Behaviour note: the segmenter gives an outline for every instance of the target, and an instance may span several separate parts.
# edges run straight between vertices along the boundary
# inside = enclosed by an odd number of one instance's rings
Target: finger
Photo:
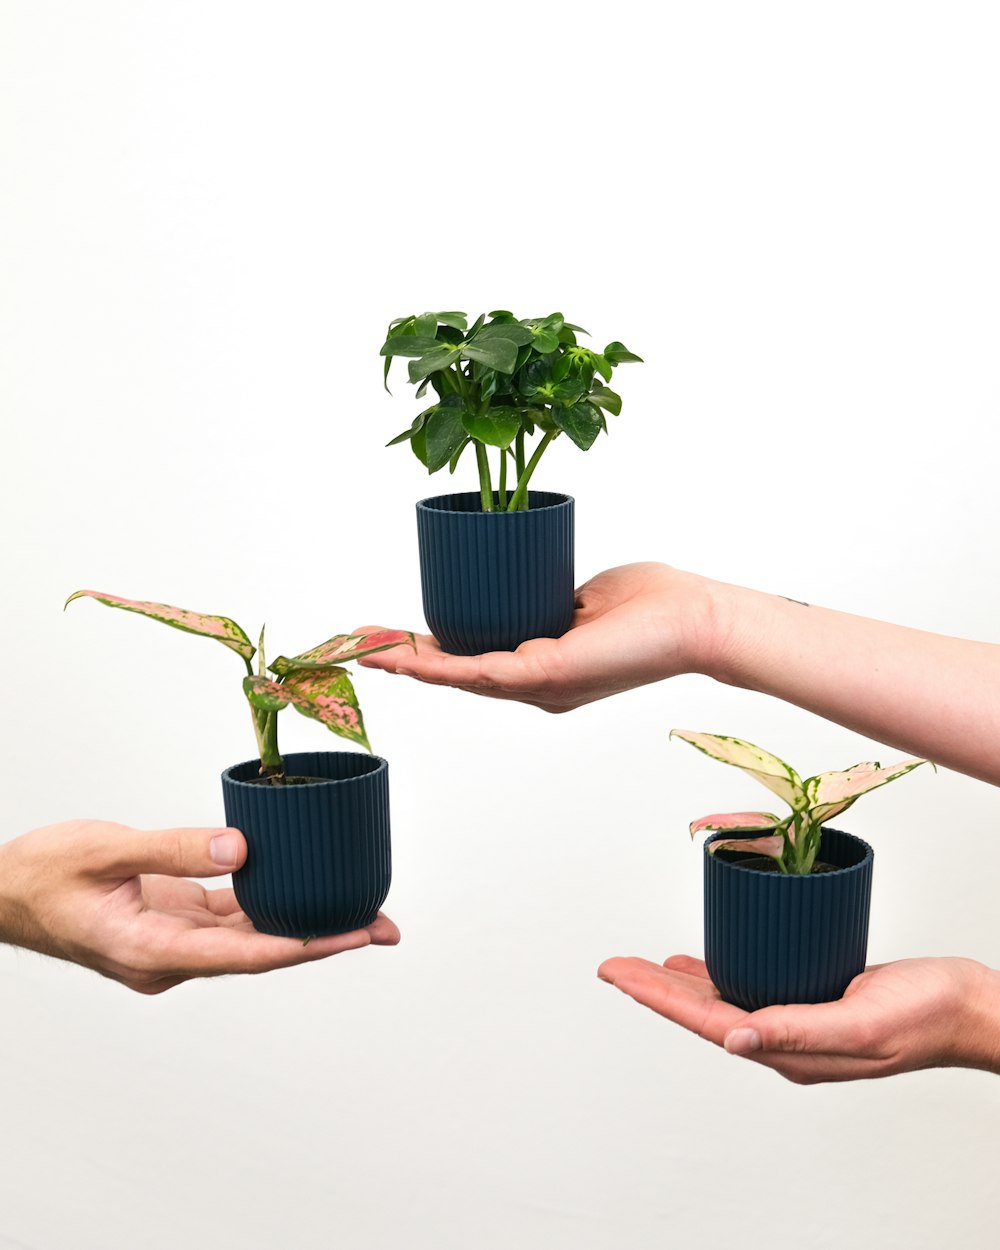
[[[673,955],[664,962],[663,967],[667,969],[698,977],[710,982],[710,978],[704,961],[687,955]]]
[[[212,877],[232,872],[244,863],[247,851],[245,839],[239,830],[232,828],[180,828],[150,831],[140,831],[123,826],[94,822],[81,833],[76,855],[78,869],[84,874],[109,880],[119,880],[143,873],[156,873],[177,877]]]
[[[725,1038],[725,1047],[730,1053],[757,1058],[772,1054],[790,1055],[836,1055],[856,1057],[874,1057],[878,1040],[864,1011],[855,1006],[848,997],[832,1003],[768,1007],[750,1014]]]
[[[599,974],[628,996],[701,1037],[721,1046],[726,1035],[748,1014],[741,1009],[722,1001],[714,990],[709,991],[703,980],[683,973],[676,973],[645,960],[616,958],[602,964]]]
[[[205,890],[205,905],[210,912],[219,917],[224,917],[242,916],[242,909],[232,888],[220,889]]]
[[[255,974],[299,965],[370,945],[372,939],[366,928],[331,937],[315,938],[307,942],[300,939],[277,937],[239,928],[221,926],[186,930],[171,936],[169,942],[153,952],[154,966],[144,970],[166,977],[204,977],[235,974]]]
[[[415,653],[408,652],[395,660],[392,666],[378,665],[387,671],[417,679],[426,683],[459,687],[477,693],[498,690],[513,690],[525,684],[525,660],[515,652],[491,652],[476,656],[457,656],[436,650],[419,650]],[[366,658],[373,660],[379,659],[393,652],[385,652]]]
[[[374,922],[367,928],[372,944],[379,945],[395,945],[399,943],[401,935],[396,925],[386,916],[380,912]]]

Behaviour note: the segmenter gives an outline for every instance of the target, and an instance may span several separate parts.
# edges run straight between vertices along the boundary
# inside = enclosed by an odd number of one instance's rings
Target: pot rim
[[[290,792],[312,787],[316,788],[334,785],[342,785],[367,780],[386,771],[389,763],[386,758],[373,753],[349,751],[302,751],[286,753],[282,758],[287,761],[306,756],[324,755],[331,756],[361,756],[366,759],[375,762],[373,767],[352,777],[336,778],[325,778],[307,781],[294,787],[286,787]],[[258,786],[257,780],[243,780],[231,776],[235,770],[261,763],[258,757],[229,765],[221,774],[222,784],[238,787]],[[274,787],[274,791],[282,788]]]
[[[486,515],[481,512],[472,511],[467,513],[435,505],[438,500],[462,497],[472,497],[479,498],[480,493],[476,491],[457,491],[440,493],[417,501],[416,507],[425,511],[445,514],[450,516],[461,515]],[[530,488],[528,494],[555,496],[556,502],[531,507],[527,513],[494,513],[489,515],[505,516],[510,515],[528,515],[562,507],[575,503],[574,497],[562,492],[538,489],[533,491]]]
[[[835,833],[850,840],[864,849],[864,854],[857,863],[841,867],[834,867],[834,871],[817,874],[804,874],[770,873],[766,874],[769,880],[784,881],[792,880],[807,881],[818,881],[863,870],[874,861],[874,848],[866,841],[857,835],[827,826],[823,826],[824,830]],[[723,831],[718,831],[705,839],[703,855],[706,866],[709,860],[708,846],[714,841],[729,840],[730,836]],[[739,869],[752,872],[759,871],[748,867],[743,863],[738,863],[712,857],[712,862],[726,869]],[[761,830],[747,835],[748,838],[760,836]]]

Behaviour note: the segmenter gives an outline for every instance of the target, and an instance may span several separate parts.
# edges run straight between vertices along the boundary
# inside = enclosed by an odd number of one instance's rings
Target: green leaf
[[[463,423],[463,414],[460,409],[442,404],[428,420],[426,428],[426,464],[429,472],[433,473],[444,467],[458,450],[466,435],[466,430]]]
[[[139,614],[185,632],[215,639],[247,660],[253,659],[256,649],[241,627],[229,618],[197,613],[165,604],[149,601],[137,601],[110,594],[89,590],[80,590],[69,596],[64,607],[74,600],[83,597],[90,597],[105,605]]]
[[[465,313],[460,311],[446,311],[433,314],[438,323],[445,325],[459,331],[464,332],[467,326],[467,317]]]
[[[588,397],[590,402],[615,415],[620,415],[622,404],[621,397],[615,392],[606,387],[598,386],[592,389]]]
[[[546,329],[538,329],[533,332],[533,345],[536,352],[543,355],[549,354],[557,350],[560,344],[558,332]]]
[[[466,437],[451,458],[449,462],[449,473],[454,474],[461,457],[465,449],[471,444],[472,440]]]
[[[419,359],[411,361],[408,367],[409,376],[411,383],[417,383],[436,371],[446,368],[459,359],[461,353],[458,349],[437,345],[435,350],[427,353]]]
[[[504,338],[514,343],[519,347],[532,343],[533,335],[530,329],[517,323],[501,322],[486,325],[476,334],[474,340],[477,344],[492,338]]]
[[[611,381],[613,367],[609,361],[603,356],[595,353],[593,358],[595,369],[604,377],[605,381]]]
[[[517,412],[512,408],[489,408],[483,413],[465,413],[462,419],[465,430],[476,440],[485,444],[505,449],[510,446],[521,427],[521,420]]]
[[[567,434],[574,443],[583,450],[589,450],[601,430],[601,420],[599,411],[588,402],[584,401],[570,407],[554,406],[551,411],[551,418],[558,427]]]
[[[643,363],[642,358],[629,351],[620,341],[614,341],[605,348],[603,355],[612,365],[617,365],[623,363],[634,362]]]
[[[517,346],[512,340],[500,337],[495,337],[483,341],[479,339],[466,344],[462,352],[464,356],[505,374],[514,373],[517,357]]]
[[[442,345],[432,336],[423,336],[400,334],[389,338],[380,350],[380,356],[391,356],[420,357],[435,349],[441,349]]]
[[[404,431],[389,441],[385,446],[391,446],[401,443],[410,439],[424,427],[431,414],[436,410],[438,405],[433,405],[417,415],[408,430]]]
[[[411,449],[420,462],[426,467],[427,466],[426,425],[413,435],[410,441]]]

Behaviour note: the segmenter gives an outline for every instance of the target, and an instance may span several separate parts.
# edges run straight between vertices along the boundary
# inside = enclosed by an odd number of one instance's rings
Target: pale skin
[[[464,657],[445,654],[431,636],[417,635],[417,652],[389,651],[367,657],[360,664],[489,697],[522,701],[553,713],[567,712],[593,701],[683,673],[700,673],[727,684],[770,694],[896,748],[996,785],[1000,780],[1000,646],[957,639],[854,616],[718,582],[655,563],[639,563],[603,572],[580,588],[571,629],[560,640],[530,640],[513,652]],[[635,958],[614,958],[601,965],[599,975],[642,1004],[712,1042],[801,1083],[868,1078],[935,1066],[967,1066],[1000,1073],[1000,973],[969,959],[916,959],[867,968],[836,1004],[769,1008],[750,1014],[721,1001],[699,960],[675,955],[661,965]]]
[[[303,941],[258,933],[239,906],[231,888],[208,889],[187,877],[218,877],[241,867],[248,851],[242,833],[234,828],[188,828],[142,831],[105,821],[77,820],[40,828],[0,846],[0,941],[78,963],[145,995],[159,994],[192,978],[241,973],[260,973],[316,960],[369,945],[395,945],[400,935],[391,920],[380,914],[372,925],[346,934]]]

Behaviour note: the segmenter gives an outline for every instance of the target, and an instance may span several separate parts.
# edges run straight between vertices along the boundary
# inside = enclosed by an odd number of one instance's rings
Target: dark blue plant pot
[[[286,775],[323,779],[303,785],[279,786],[255,783],[260,761],[248,761],[229,768],[221,775],[227,825],[240,829],[248,842],[247,862],[232,876],[237,901],[260,932],[302,938],[346,932],[372,923],[388,893],[391,878],[388,767],[384,758],[357,752],[308,752],[284,756]]]
[[[444,649],[452,654],[473,655],[496,650],[512,650],[528,639],[560,637],[569,627],[574,609],[574,501],[570,496],[529,490],[529,510],[511,513],[483,513],[479,492],[442,495],[420,501],[416,506],[424,612],[429,628]]]
[[[724,1000],[751,1011],[770,1005],[832,1001],[840,998],[853,978],[865,968],[873,858],[873,848],[855,836],[824,827],[818,858],[837,867],[838,871],[798,876],[759,871],[744,864],[753,856],[735,852],[708,853],[706,841],[704,883],[705,929],[705,960],[710,977]]]

